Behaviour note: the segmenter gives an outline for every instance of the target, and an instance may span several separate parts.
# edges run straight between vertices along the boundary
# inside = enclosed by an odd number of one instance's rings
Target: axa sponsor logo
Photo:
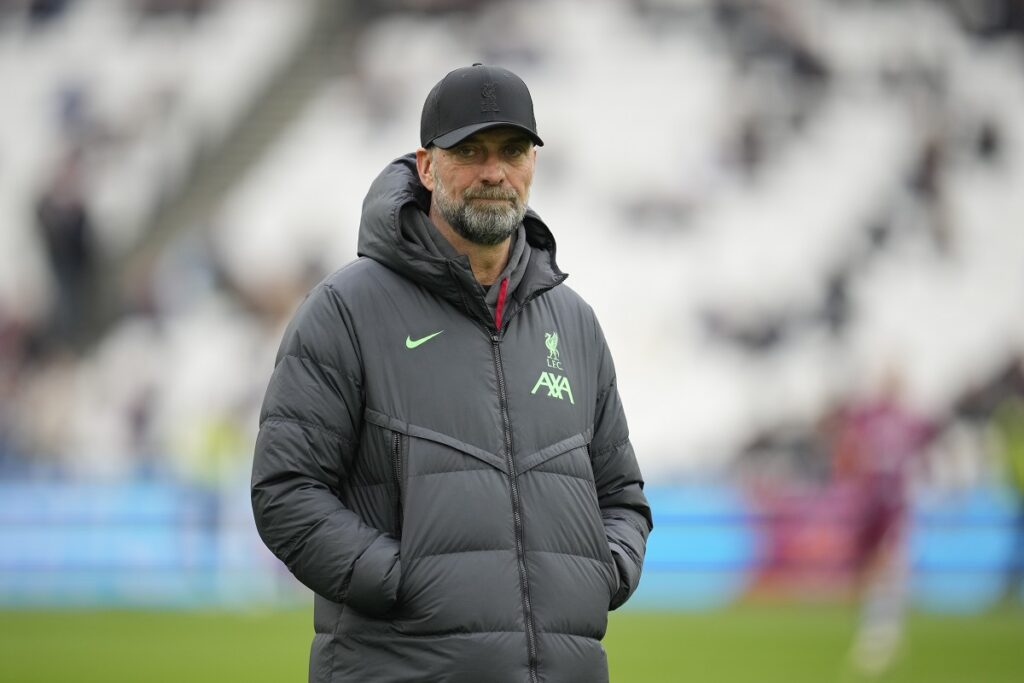
[[[534,396],[542,387],[547,389],[547,396],[561,400],[568,398],[569,402],[574,405],[574,400],[571,387],[568,378],[563,375],[546,370],[542,371],[531,392]],[[547,332],[545,336],[545,345],[548,351],[548,355],[546,361],[547,367],[557,370],[564,371],[558,349],[558,332]]]
[[[531,393],[535,395],[541,387],[547,388],[547,396],[563,400],[567,396],[571,404],[575,405],[569,381],[566,377],[543,371],[533,388]]]

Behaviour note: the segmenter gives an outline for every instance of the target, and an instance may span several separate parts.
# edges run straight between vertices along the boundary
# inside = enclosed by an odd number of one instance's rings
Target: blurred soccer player
[[[856,586],[861,604],[860,621],[851,653],[853,662],[863,673],[878,674],[889,666],[897,652],[903,636],[909,577],[908,539],[909,515],[909,484],[914,463],[925,451],[937,432],[936,424],[911,410],[904,402],[902,380],[895,370],[884,378],[880,392],[862,403],[853,404],[840,413],[835,423],[834,450],[836,473],[844,485],[853,488],[859,502],[854,531]]]

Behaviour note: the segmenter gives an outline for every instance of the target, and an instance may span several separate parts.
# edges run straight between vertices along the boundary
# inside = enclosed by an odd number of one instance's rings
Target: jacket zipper
[[[395,483],[395,500],[394,521],[395,537],[400,539],[402,534],[403,518],[402,489],[402,450],[401,433],[394,431],[392,441],[392,467]]]
[[[514,309],[507,317],[503,317],[499,325],[493,325],[489,323],[485,323],[484,327],[491,335],[493,340],[498,340],[502,332],[502,327],[507,327],[512,319],[520,312],[526,309],[527,305],[540,296],[564,281],[567,276],[559,279],[557,283],[550,288],[529,294],[518,308]]]
[[[500,351],[500,337],[496,333],[492,337],[492,347],[498,382],[500,403],[504,428],[504,438],[508,471],[510,479],[510,492],[514,524],[517,562],[519,573],[528,655],[529,674],[531,683],[538,683],[536,635],[529,590],[529,584],[525,556],[523,524],[515,463],[513,457],[511,428],[507,404],[507,396]]]

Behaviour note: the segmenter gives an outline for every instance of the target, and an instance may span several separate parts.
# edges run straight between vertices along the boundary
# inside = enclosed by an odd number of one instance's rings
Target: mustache
[[[514,202],[518,202],[518,194],[512,189],[496,188],[483,188],[475,190],[468,190],[464,192],[463,198],[467,200],[480,198],[481,199],[488,199],[505,200]]]

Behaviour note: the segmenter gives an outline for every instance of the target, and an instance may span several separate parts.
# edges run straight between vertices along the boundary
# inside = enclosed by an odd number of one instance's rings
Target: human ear
[[[432,192],[434,188],[433,161],[433,156],[431,152],[423,148],[419,148],[416,152],[416,159],[417,169],[420,181],[426,189]]]

